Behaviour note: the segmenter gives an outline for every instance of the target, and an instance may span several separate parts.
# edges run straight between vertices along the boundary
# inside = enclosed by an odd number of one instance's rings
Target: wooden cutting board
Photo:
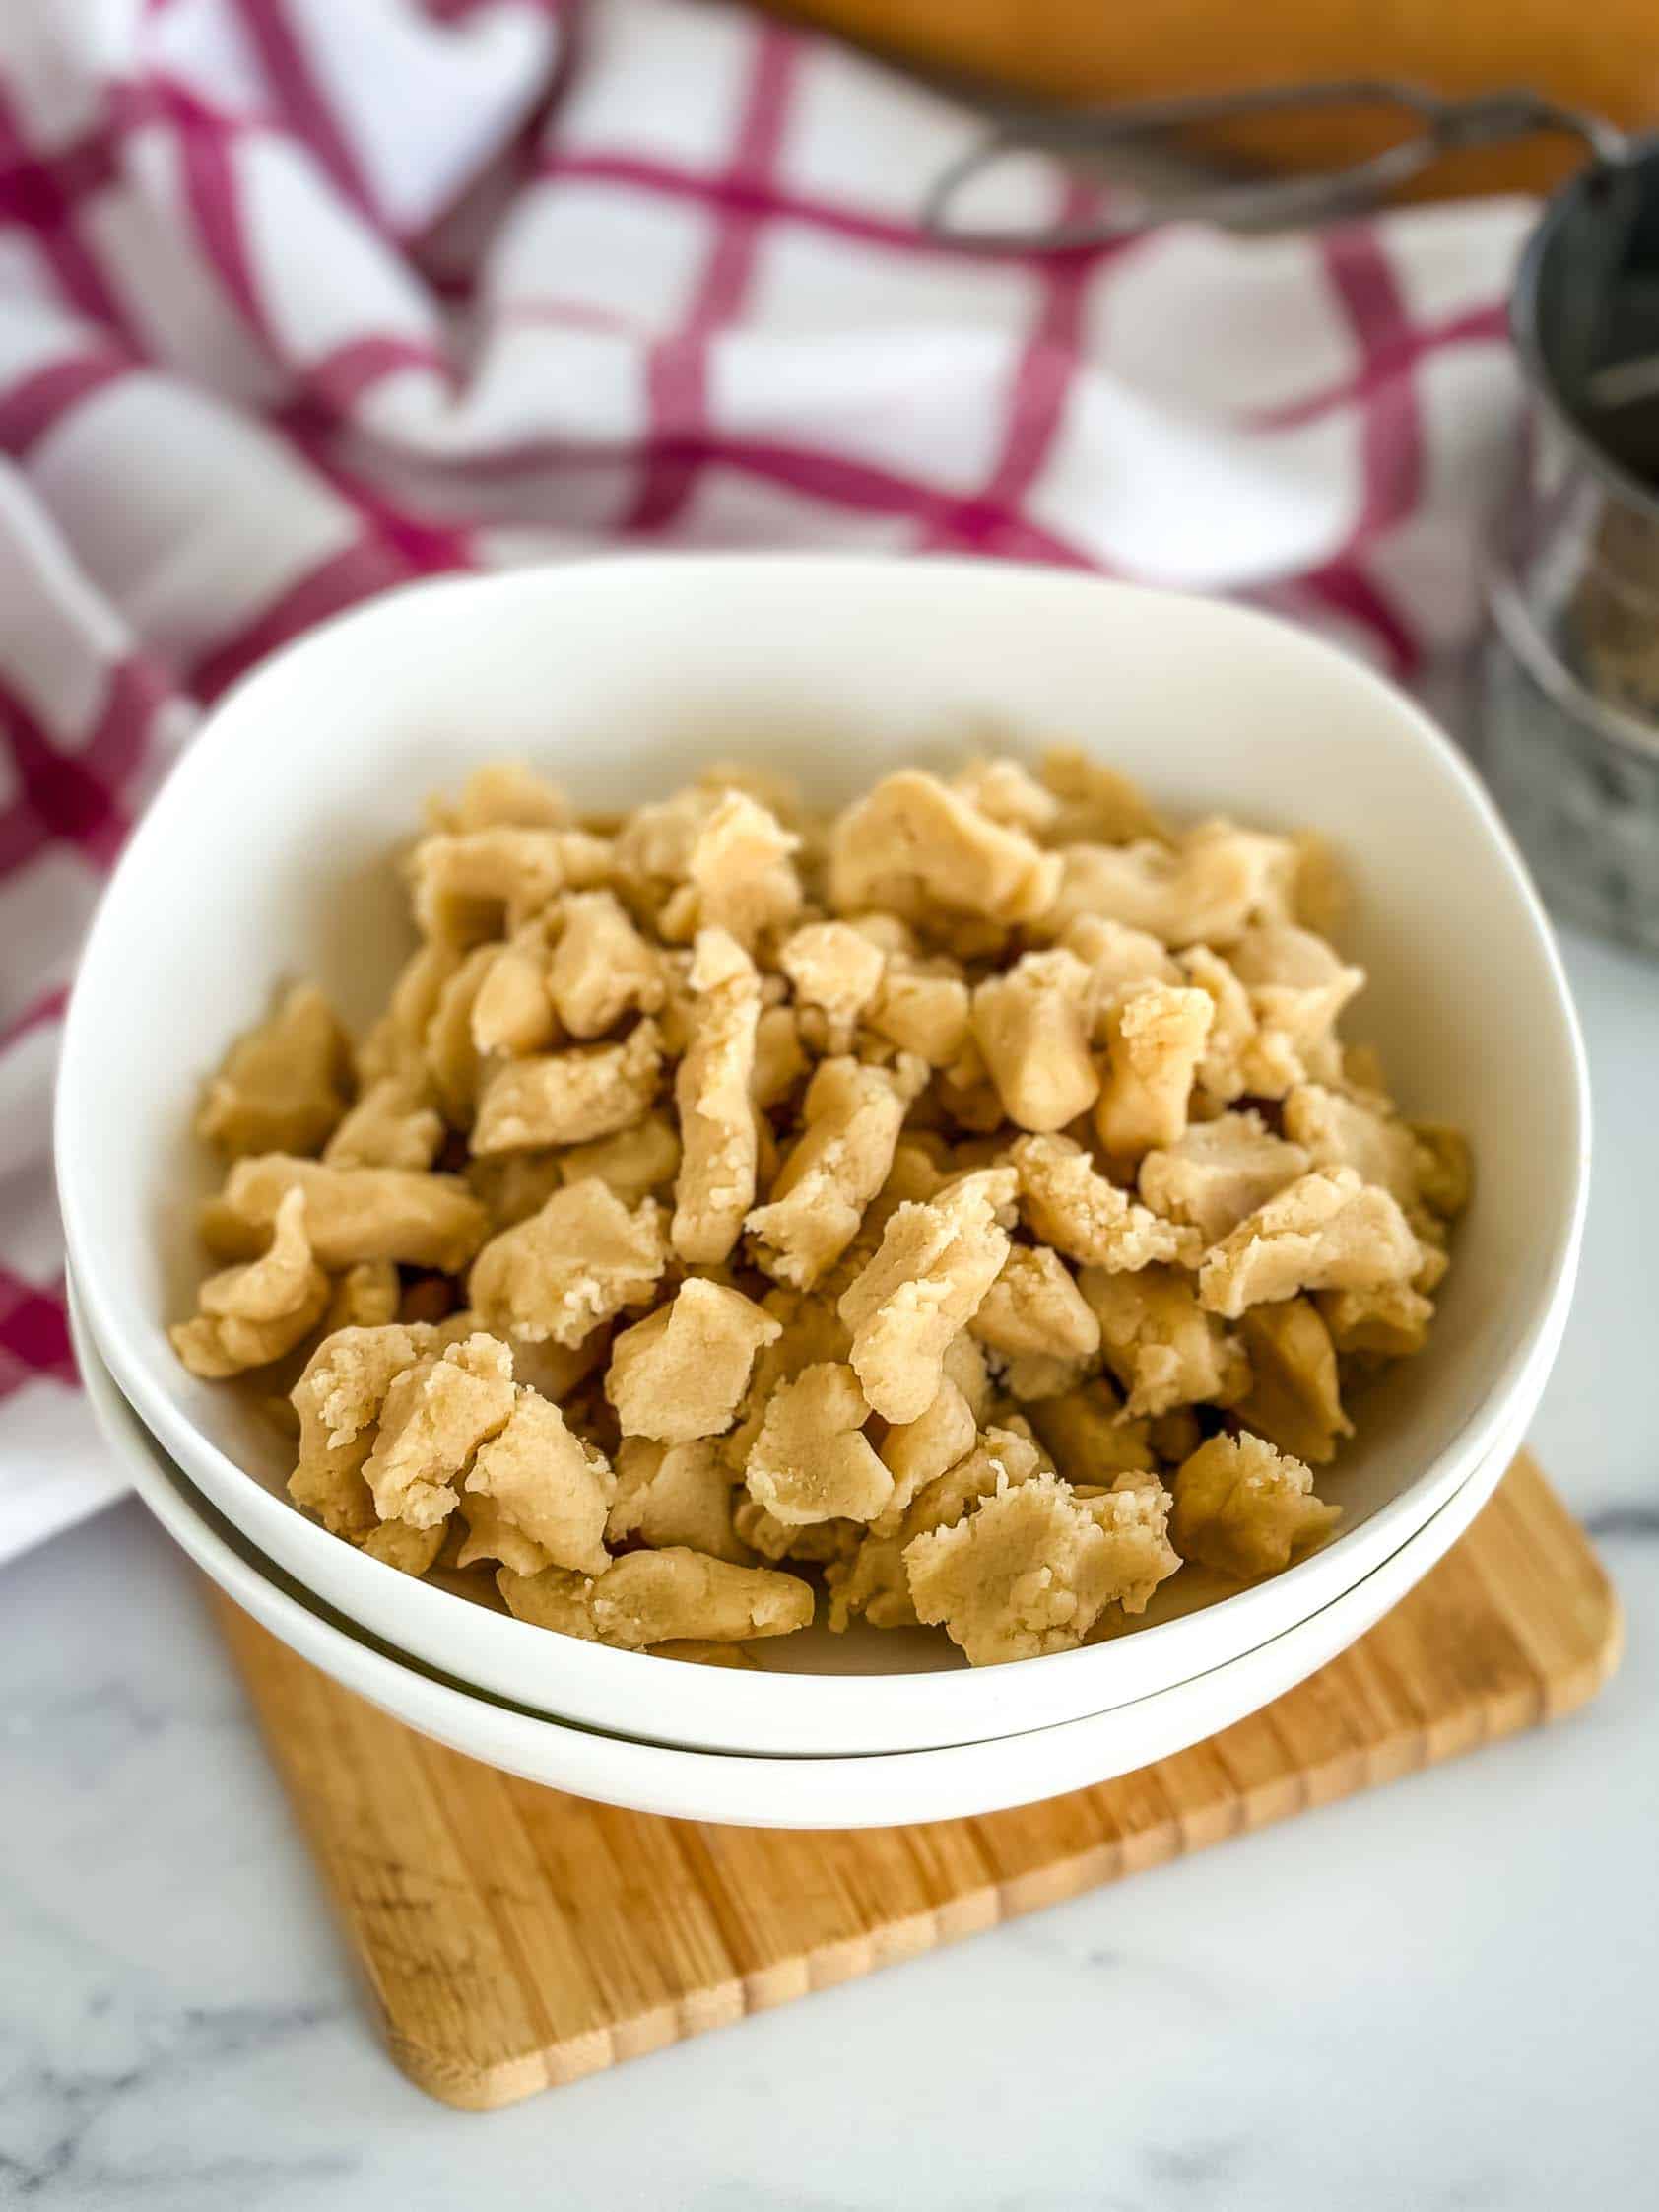
[[[1619,1603],[1586,1539],[1526,1455],[1456,1548],[1395,1611],[1340,1658],[1264,1710],[1187,1752],[1110,1783],[991,1817],[879,1831],[795,1834],[675,1822],[586,1803],[491,1771],[411,1732],[321,1675],[219,1596],[223,1625],[369,1991],[392,2056],[415,2083],[449,2104],[478,2111],[502,2105],[841,1980],[1574,1710],[1610,1676],[1621,1645]]]

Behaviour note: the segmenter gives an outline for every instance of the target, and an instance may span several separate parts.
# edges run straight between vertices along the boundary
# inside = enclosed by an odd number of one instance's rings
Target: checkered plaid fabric
[[[0,33],[0,1558],[91,1508],[114,1483],[81,1412],[67,1340],[46,1127],[56,1039],[79,935],[126,831],[201,712],[249,664],[324,614],[412,575],[586,553],[613,543],[839,546],[1024,557],[1249,597],[1321,623],[1403,678],[1468,638],[1475,619],[1473,537],[1514,416],[1500,306],[1528,209],[1516,202],[1414,212],[1311,235],[1243,242],[1191,227],[1054,258],[939,248],[914,228],[922,189],[974,128],[965,114],[828,43],[694,0],[7,0]],[[981,217],[1032,224],[1078,203],[1078,187],[1036,160],[1008,168]]]

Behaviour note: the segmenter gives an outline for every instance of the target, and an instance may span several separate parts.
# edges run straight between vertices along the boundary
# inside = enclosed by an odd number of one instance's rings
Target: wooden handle
[[[1078,102],[1327,78],[1401,76],[1455,94],[1522,85],[1633,129],[1659,124],[1659,9],[1652,0],[1282,0],[1272,8],[1239,6],[1236,0],[1159,0],[1157,7],[1113,6],[1110,0],[772,0],[779,10],[924,68]],[[1393,133],[1376,118],[1340,113],[1230,125],[1205,141],[1221,150],[1283,167],[1329,167],[1376,151]],[[1449,156],[1411,189],[1414,197],[1551,188],[1583,160],[1582,148],[1563,139],[1534,139],[1509,147]]]

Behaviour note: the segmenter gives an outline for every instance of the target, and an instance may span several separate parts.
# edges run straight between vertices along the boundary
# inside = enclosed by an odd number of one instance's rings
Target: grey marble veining
[[[1652,1096],[1659,1055],[1659,977],[1638,960],[1578,940],[1568,948],[1597,1078],[1599,1161],[1583,1287],[1535,1441],[1558,1483],[1593,1524],[1630,1614],[1630,1651],[1610,1691],[1575,1720],[1020,1922],[990,1935],[487,2118],[450,2114],[406,2086],[381,2053],[281,1797],[184,1565],[130,1503],[0,1575],[0,2206],[179,2212],[435,2212],[438,2207],[618,2206],[706,2212],[910,2212],[974,2205],[1014,2212],[1283,2212],[1294,2207],[1626,2206],[1644,2201],[1659,2155],[1659,2104],[1650,2081],[1659,1958],[1659,1437],[1651,1415],[1659,1183]]]

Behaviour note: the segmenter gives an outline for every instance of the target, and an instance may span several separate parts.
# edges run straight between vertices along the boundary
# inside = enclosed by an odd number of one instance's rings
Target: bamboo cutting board
[[[393,2058],[420,2087],[459,2108],[489,2110],[847,1978],[1575,1709],[1609,1677],[1621,1646],[1619,1604],[1587,1541],[1525,1454],[1459,1545],[1394,1612],[1339,1659],[1261,1712],[1176,1757],[1107,1784],[987,1818],[879,1831],[809,1833],[747,1830],[670,1821],[589,1804],[486,1769],[410,1731],[334,1684],[219,1597],[224,1627],[351,1944],[364,1969]]]

